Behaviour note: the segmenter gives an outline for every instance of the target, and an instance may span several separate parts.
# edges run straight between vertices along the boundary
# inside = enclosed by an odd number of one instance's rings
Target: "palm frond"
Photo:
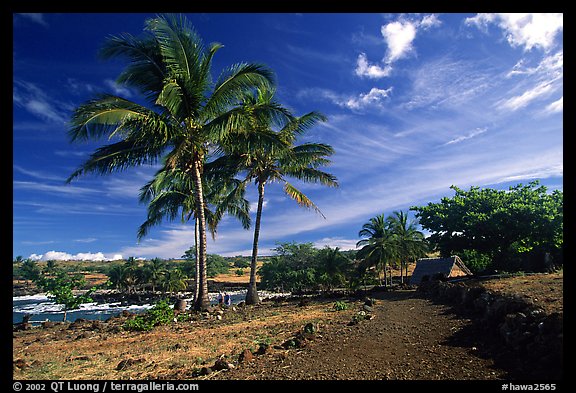
[[[317,212],[324,218],[326,218],[320,210],[306,195],[296,188],[291,184],[285,181],[284,187],[284,191],[288,196],[294,200],[301,206],[309,208],[313,208]]]

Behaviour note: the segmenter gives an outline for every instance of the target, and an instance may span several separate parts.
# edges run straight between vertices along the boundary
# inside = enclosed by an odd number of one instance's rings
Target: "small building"
[[[422,258],[417,260],[416,265],[410,279],[410,285],[418,285],[422,281],[441,275],[445,278],[473,275],[473,274],[464,264],[458,256],[453,256],[445,258]]]

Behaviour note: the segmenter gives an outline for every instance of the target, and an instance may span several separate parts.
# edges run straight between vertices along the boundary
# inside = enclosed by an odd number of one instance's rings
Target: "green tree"
[[[169,293],[174,294],[187,288],[186,275],[179,269],[172,269],[166,271],[163,276],[163,279],[161,284],[164,291]]]
[[[317,269],[318,281],[325,289],[330,290],[337,287],[342,287],[346,285],[351,275],[352,265],[352,261],[346,254],[342,253],[338,247],[333,249],[327,246],[317,252]]]
[[[426,206],[413,207],[422,227],[432,232],[430,239],[443,256],[462,254],[478,259],[469,267],[482,266],[510,271],[523,270],[532,270],[541,271],[550,267],[545,264],[547,253],[556,265],[563,265],[563,192],[556,190],[549,194],[546,187],[540,185],[539,181],[534,181],[526,185],[519,184],[506,190],[472,187],[467,192],[452,185],[455,195],[451,198],[445,197],[438,203],[430,203]]]
[[[381,214],[370,219],[367,223],[363,224],[362,228],[359,232],[359,237],[366,237],[357,242],[357,247],[362,247],[357,253],[358,258],[365,261],[365,267],[374,266],[380,272],[384,274],[384,286],[388,286],[387,275],[387,267],[391,262],[399,259],[399,251],[396,238],[384,214]],[[392,282],[392,278],[390,274],[390,285]]]
[[[418,258],[426,256],[428,249],[423,233],[418,230],[418,225],[417,220],[408,221],[408,215],[402,211],[395,211],[387,219],[387,223],[395,239],[398,257],[400,261],[401,282],[404,283],[404,277],[402,273],[403,269],[405,270],[405,275],[408,276],[408,265],[410,261],[414,261]]]
[[[73,142],[107,137],[116,141],[97,149],[81,167],[72,173],[67,182],[86,173],[106,174],[145,164],[154,164],[163,157],[166,168],[186,171],[194,182],[194,195],[195,211],[198,215],[200,280],[199,293],[194,305],[197,310],[207,308],[209,304],[205,267],[206,261],[206,232],[205,199],[202,184],[202,174],[209,147],[234,130],[229,110],[245,91],[261,85],[272,83],[272,72],[262,65],[241,63],[228,67],[213,84],[211,73],[211,67],[214,54],[221,48],[222,44],[211,44],[208,50],[184,16],[161,15],[146,21],[146,36],[138,37],[126,34],[110,38],[101,51],[103,58],[126,58],[129,63],[117,79],[117,83],[140,92],[147,101],[148,106],[109,94],[102,94],[80,106],[74,112],[71,120],[70,135]]]
[[[195,276],[194,299],[196,299],[200,288],[199,249],[199,223],[198,216],[195,212],[194,183],[189,175],[182,171],[163,168],[156,173],[155,178],[140,189],[140,202],[148,204],[148,214],[147,219],[138,229],[138,239],[144,237],[152,226],[159,224],[165,219],[172,221],[179,217],[183,223],[194,217],[195,227],[195,240],[194,253],[195,257],[188,260],[193,260],[197,265],[194,270]],[[204,174],[204,192],[206,203],[205,217],[208,227],[214,240],[217,231],[217,227],[226,212],[240,221],[245,229],[250,227],[249,202],[244,198],[245,188],[239,181],[228,177],[221,173],[212,173],[219,168],[206,164]]]
[[[151,283],[152,287],[152,291],[155,292],[156,290],[156,285],[158,285],[166,271],[166,267],[164,261],[159,258],[153,258],[145,265],[145,269],[147,278],[147,281]]]
[[[45,275],[38,278],[36,282],[43,290],[48,293],[48,297],[56,303],[62,305],[64,313],[63,317],[63,321],[66,321],[67,317],[67,312],[70,310],[78,309],[81,304],[92,302],[91,294],[95,289],[95,287],[82,294],[74,294],[73,291],[83,287],[86,283],[83,276],[79,274],[71,276],[63,272],[59,272],[54,276],[49,276]]]
[[[318,288],[319,284],[316,277],[318,272],[316,259],[318,250],[314,248],[312,243],[300,243],[291,242],[289,243],[281,243],[274,249],[276,254],[263,264],[259,271],[263,288],[275,290],[296,292],[310,290]]]
[[[334,153],[333,148],[327,144],[309,143],[294,145],[297,136],[302,135],[320,121],[325,121],[326,117],[318,112],[311,112],[299,117],[293,117],[290,113],[274,100],[274,89],[259,89],[250,94],[245,95],[240,111],[243,115],[241,124],[245,132],[234,136],[234,140],[222,145],[227,155],[221,159],[228,162],[223,166],[235,168],[231,172],[243,172],[244,182],[254,182],[258,190],[258,199],[255,223],[249,285],[245,300],[246,304],[255,304],[260,302],[257,290],[256,283],[258,249],[265,189],[266,184],[278,182],[284,185],[284,192],[301,206],[314,209],[321,214],[320,210],[306,195],[286,179],[292,178],[305,182],[319,183],[328,186],[337,187],[338,183],[333,175],[318,169],[321,165],[329,165],[328,157]],[[274,132],[273,127],[281,127],[278,132]]]
[[[29,281],[36,281],[41,276],[41,271],[36,262],[30,259],[26,259],[22,264],[20,268],[20,273],[26,281],[26,285],[29,286]]]

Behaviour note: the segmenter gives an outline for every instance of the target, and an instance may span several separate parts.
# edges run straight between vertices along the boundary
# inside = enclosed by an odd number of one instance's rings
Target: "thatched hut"
[[[453,256],[445,258],[422,258],[417,260],[416,266],[410,278],[410,285],[418,285],[423,280],[431,279],[435,277],[441,276],[445,278],[472,275],[472,273],[464,264],[458,256]]]

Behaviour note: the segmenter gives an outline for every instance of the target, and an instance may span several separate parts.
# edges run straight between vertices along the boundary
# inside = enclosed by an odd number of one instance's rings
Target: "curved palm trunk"
[[[245,300],[245,304],[256,304],[260,302],[257,290],[256,283],[257,256],[258,254],[258,244],[262,211],[263,204],[264,198],[264,190],[265,182],[260,182],[258,186],[259,196],[258,203],[255,226],[254,235],[252,256],[250,274],[250,280]]]
[[[210,305],[208,294],[206,267],[206,230],[205,207],[202,184],[201,173],[201,160],[196,153],[193,164],[192,173],[193,179],[195,186],[195,197],[196,211],[198,222],[198,238],[199,242],[197,247],[198,251],[197,257],[198,265],[197,273],[199,271],[198,290],[194,305],[195,310],[200,311],[208,308]]]

